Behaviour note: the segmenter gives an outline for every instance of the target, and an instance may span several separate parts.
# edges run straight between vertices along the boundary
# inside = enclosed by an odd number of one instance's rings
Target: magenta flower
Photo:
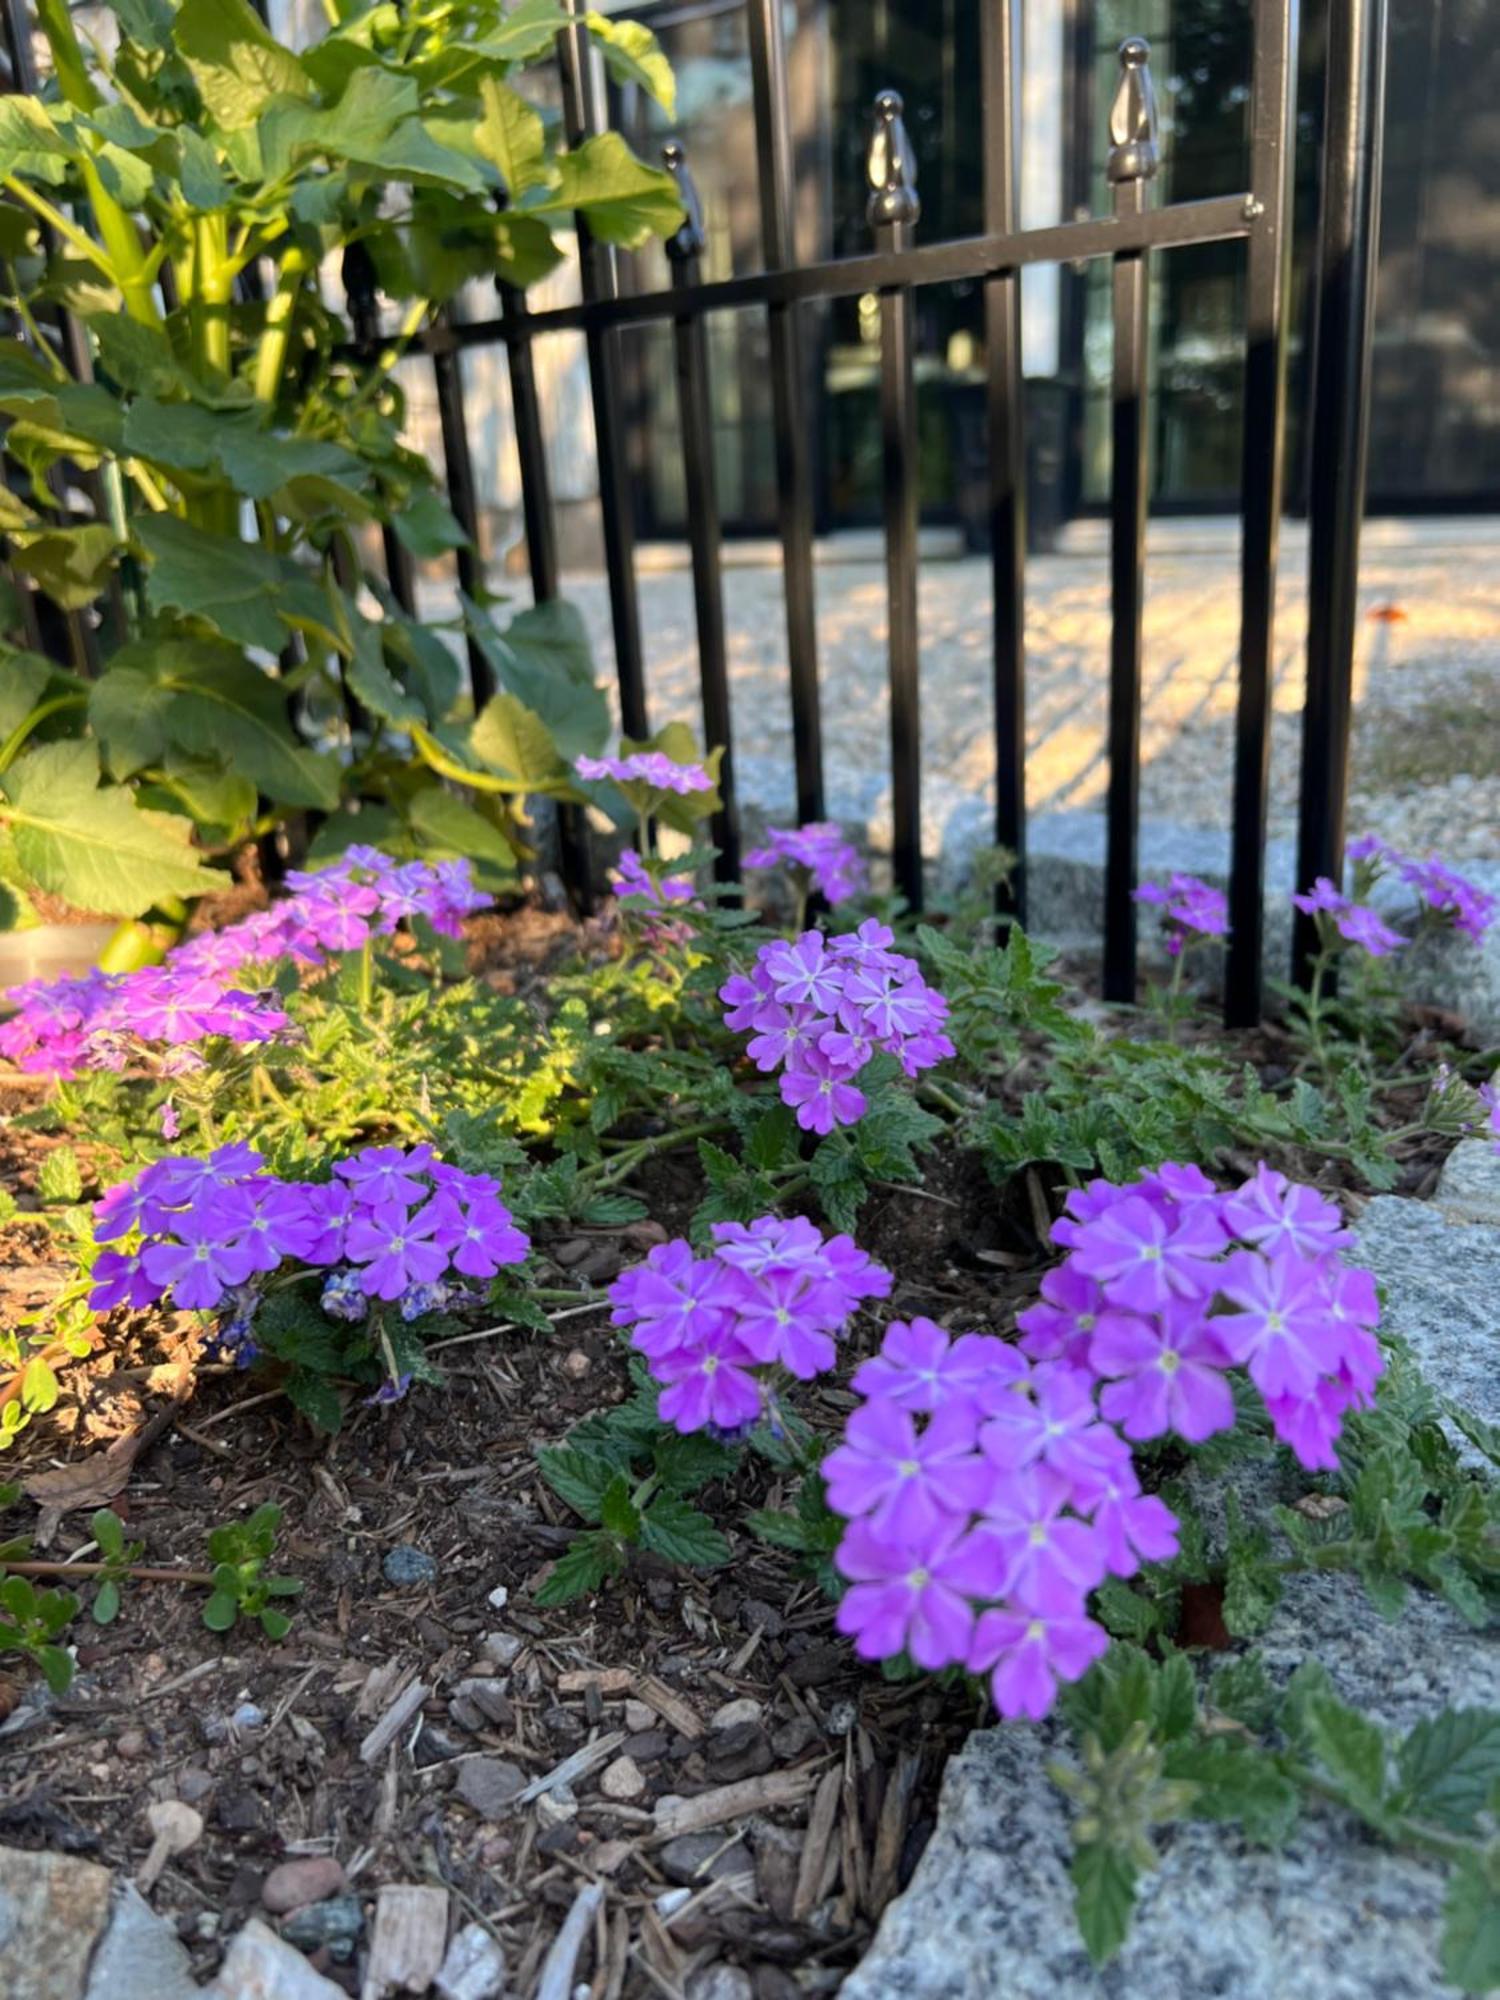
[[[862,893],[868,885],[864,861],[836,824],[828,822],[811,822],[795,830],[767,828],[767,845],[744,854],[745,865],[755,868],[772,868],[783,863],[803,871],[816,891],[833,904]]]
[[[574,762],[574,771],[587,781],[611,779],[623,785],[642,786],[657,792],[683,795],[713,791],[715,782],[701,765],[679,763],[661,751],[641,751],[613,758],[578,757]]]
[[[833,1367],[837,1353],[831,1333],[805,1309],[814,1283],[803,1271],[762,1272],[753,1288],[746,1285],[744,1298],[737,1304],[736,1335],[759,1363],[779,1363],[800,1380],[809,1380]]]
[[[1016,1319],[1021,1348],[1034,1361],[1061,1360],[1074,1367],[1088,1367],[1090,1342],[1105,1298],[1097,1281],[1081,1272],[1070,1260],[1046,1273],[1041,1282],[1039,1303],[1020,1312]]]
[[[756,1031],[747,1044],[747,1052],[762,1074],[771,1074],[784,1065],[790,1066],[815,1050],[810,1031],[819,1018],[810,1007],[786,1006],[771,1002],[757,1007],[753,1024]]]
[[[357,1209],[349,1223],[345,1240],[345,1253],[351,1263],[361,1266],[360,1285],[367,1295],[389,1301],[396,1300],[412,1285],[436,1282],[447,1266],[447,1253],[433,1240],[440,1220],[433,1202],[411,1215],[400,1202],[394,1201]]]
[[[510,1210],[494,1195],[480,1195],[463,1204],[453,1194],[439,1192],[431,1203],[437,1220],[436,1241],[447,1254],[454,1269],[471,1278],[486,1279],[494,1277],[501,1268],[523,1262],[529,1251],[528,1239],[515,1227]]]
[[[762,1412],[762,1390],[754,1372],[755,1358],[728,1327],[721,1327],[699,1336],[694,1345],[656,1358],[652,1374],[665,1386],[658,1405],[661,1418],[686,1435],[706,1428],[735,1433],[757,1422]]]
[[[96,1312],[110,1312],[122,1306],[132,1309],[141,1309],[154,1303],[161,1294],[161,1287],[145,1270],[139,1254],[103,1251],[95,1258],[91,1274],[92,1289],[89,1295],[89,1308]]]
[[[1227,900],[1223,892],[1192,875],[1175,872],[1167,884],[1145,884],[1133,892],[1135,901],[1161,908],[1166,932],[1166,950],[1170,956],[1179,956],[1193,937],[1224,937],[1229,931]]]
[[[1075,1681],[1108,1649],[1108,1634],[1085,1615],[1080,1598],[1059,1580],[1050,1580],[1030,1598],[1017,1594],[1014,1604],[980,1614],[966,1665],[972,1673],[990,1673],[993,1698],[1002,1717],[1041,1719],[1052,1707],[1059,1683]]]
[[[815,1014],[832,1015],[842,995],[844,975],[842,969],[830,956],[821,933],[809,930],[793,944],[781,943],[765,948],[765,965],[775,999],[783,1005],[810,1008]]]
[[[141,1266],[159,1292],[170,1290],[177,1306],[185,1310],[210,1309],[217,1305],[226,1291],[245,1282],[254,1267],[251,1254],[235,1237],[225,1238],[219,1219],[190,1213],[176,1219],[173,1230],[177,1240],[148,1243],[141,1253]]]
[[[1174,1301],[1150,1320],[1115,1311],[1102,1314],[1089,1351],[1092,1365],[1101,1376],[1111,1378],[1099,1393],[1100,1413],[1132,1439],[1148,1439],[1172,1431],[1195,1444],[1235,1423],[1234,1399],[1224,1373],[1231,1359],[1198,1301]]]
[[[374,1207],[414,1203],[423,1199],[428,1191],[423,1175],[434,1159],[432,1147],[423,1145],[408,1150],[398,1147],[367,1147],[360,1154],[336,1163],[334,1172],[349,1185],[355,1201],[360,1205]]]
[[[1220,1284],[1225,1297],[1240,1310],[1215,1317],[1214,1331],[1234,1361],[1244,1366],[1265,1398],[1304,1397],[1315,1389],[1329,1348],[1330,1321],[1321,1270],[1287,1251],[1271,1258],[1239,1251],[1227,1261]]]
[[[824,1460],[822,1468],[831,1508],[849,1518],[868,1515],[877,1534],[923,1536],[944,1517],[973,1511],[981,1505],[993,1482],[992,1470],[973,1449],[973,1424],[967,1412],[952,1406],[936,1411],[919,1437],[910,1412],[891,1402],[876,1400],[850,1414],[843,1443]]]
[[[782,1076],[781,1098],[795,1111],[798,1127],[824,1137],[836,1127],[852,1125],[862,1117],[868,1103],[862,1092],[845,1078],[828,1058],[816,1049],[804,1049]]]
[[[1074,1267],[1100,1284],[1110,1304],[1133,1311],[1149,1312],[1161,1309],[1174,1297],[1195,1296],[1214,1281],[1206,1263],[1223,1252],[1226,1240],[1223,1226],[1205,1203],[1180,1212],[1174,1224],[1145,1198],[1130,1193],[1077,1231],[1072,1242]]]
[[[1045,1363],[1035,1371],[1032,1393],[997,1397],[994,1411],[980,1431],[980,1449],[1000,1471],[1008,1473],[1036,1463],[1045,1464],[1071,1480],[1086,1482],[1097,1476],[1098,1466],[1123,1449],[1117,1436],[1097,1420],[1093,1382],[1087,1374],[1058,1363]]]
[[[1102,1580],[1106,1567],[1103,1543],[1092,1527],[1067,1510],[1073,1497],[1073,1482],[1044,1466],[1033,1465],[998,1477],[983,1505],[983,1521],[975,1533],[995,1552],[995,1587],[988,1593],[995,1597],[1022,1595],[1030,1599],[1053,1579],[1061,1580],[1081,1598]]]
[[[1078,1503],[1091,1518],[1109,1573],[1123,1578],[1135,1574],[1143,1561],[1166,1561],[1178,1554],[1179,1525],[1164,1502],[1154,1495],[1144,1495],[1128,1452],[1100,1475],[1092,1492]]]
[[[889,1400],[914,1413],[930,1413],[956,1402],[972,1412],[976,1435],[979,1420],[989,1407],[978,1400],[998,1376],[1004,1382],[1030,1373],[1015,1350],[996,1338],[969,1334],[955,1339],[929,1319],[918,1317],[909,1322],[893,1322],[888,1328],[879,1354],[863,1363],[852,1378],[851,1387],[863,1397]]]
[[[1284,1248],[1313,1259],[1354,1242],[1353,1234],[1344,1227],[1339,1210],[1310,1187],[1294,1183],[1262,1162],[1253,1178],[1223,1200],[1222,1214],[1226,1226],[1235,1237],[1255,1245],[1269,1256]]]
[[[970,1598],[985,1593],[984,1555],[958,1518],[935,1517],[921,1530],[904,1530],[898,1535],[881,1534],[867,1519],[851,1523],[834,1557],[835,1566],[853,1584],[839,1603],[836,1621],[839,1631],[854,1639],[856,1652],[863,1659],[885,1659],[907,1652],[917,1665],[929,1671],[964,1662],[973,1640],[975,1617]]]
[[[1303,1396],[1268,1397],[1266,1405],[1277,1436],[1293,1450],[1301,1463],[1311,1469],[1338,1470],[1339,1460],[1334,1448],[1342,1428],[1343,1414],[1348,1408],[1367,1400],[1342,1382],[1326,1379],[1319,1381],[1311,1393]]]
[[[643,1263],[622,1274],[611,1289],[614,1325],[635,1325],[634,1345],[650,1358],[675,1353],[724,1330],[740,1295],[725,1267],[716,1259],[696,1259],[688,1243],[678,1240],[652,1249]]]

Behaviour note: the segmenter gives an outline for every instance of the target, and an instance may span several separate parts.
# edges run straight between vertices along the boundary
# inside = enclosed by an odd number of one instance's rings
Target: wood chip
[[[514,1804],[522,1806],[560,1785],[570,1784],[610,1758],[625,1740],[625,1731],[616,1731],[599,1738],[573,1753],[550,1771],[532,1782],[517,1795]]]
[[[446,1952],[449,1916],[448,1890],[434,1886],[391,1884],[379,1889],[373,1939],[361,2000],[387,2000],[387,1995],[425,1993],[441,1969]]]
[[[877,1919],[896,1891],[899,1866],[912,1799],[921,1768],[921,1753],[908,1750],[901,1752],[885,1792],[870,1871],[865,1909],[871,1919]]]
[[[591,1668],[566,1671],[560,1676],[556,1684],[559,1694],[586,1693],[592,1686],[603,1697],[616,1697],[630,1691],[634,1686],[636,1675],[632,1670],[617,1668]]]
[[[590,1883],[579,1890],[565,1920],[544,1961],[533,2000],[568,2000],[572,1990],[574,1968],[584,1941],[593,1925],[596,1912],[603,1900],[604,1890],[600,1883]]]
[[[660,1718],[667,1722],[681,1734],[691,1739],[700,1738],[705,1732],[703,1723],[689,1704],[656,1676],[647,1675],[633,1680],[634,1691],[638,1698],[650,1706]]]
[[[836,1766],[827,1771],[819,1783],[809,1818],[803,1845],[793,1906],[793,1918],[797,1923],[805,1920],[820,1898],[827,1859],[830,1853],[837,1854],[832,1844],[832,1835],[838,1808],[842,1781],[840,1772]]]
[[[659,1802],[656,1814],[657,1832],[664,1837],[707,1830],[757,1811],[796,1804],[804,1798],[814,1783],[813,1769],[806,1767],[791,1771],[772,1772],[718,1788],[690,1798],[676,1798]],[[832,1772],[835,1801],[837,1796],[838,1772]]]
[[[418,1679],[412,1682],[395,1700],[361,1742],[359,1752],[361,1761],[369,1765],[378,1764],[387,1749],[422,1707],[431,1690]]]

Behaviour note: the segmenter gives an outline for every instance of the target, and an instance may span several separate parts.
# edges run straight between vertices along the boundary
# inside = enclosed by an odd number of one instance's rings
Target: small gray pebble
[[[250,1701],[237,1706],[230,1719],[233,1727],[238,1730],[250,1730],[262,1728],[266,1721],[265,1712],[258,1706]]]
[[[352,1955],[363,1928],[363,1911],[359,1897],[352,1895],[340,1895],[306,1906],[287,1917],[280,1928],[283,1938],[307,1954],[325,1946],[336,1961],[345,1963]]]
[[[438,1566],[434,1558],[414,1545],[402,1544],[394,1547],[386,1554],[382,1564],[382,1573],[387,1582],[397,1587],[429,1584],[437,1580]]]

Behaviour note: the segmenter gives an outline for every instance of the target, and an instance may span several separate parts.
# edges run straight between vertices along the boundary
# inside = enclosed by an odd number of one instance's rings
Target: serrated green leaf
[[[599,1499],[599,1517],[601,1526],[616,1536],[632,1542],[638,1538],[643,1518],[631,1499],[631,1482],[626,1473],[621,1472],[612,1479]]]
[[[701,1433],[684,1434],[665,1430],[654,1446],[653,1463],[664,1491],[677,1496],[689,1495],[713,1479],[724,1476],[734,1467],[735,1455],[730,1449]]]
[[[676,115],[676,86],[672,69],[654,34],[643,24],[634,20],[613,18],[592,10],[585,17],[586,25],[602,51],[607,71],[616,83],[637,85],[660,105],[669,121]]]
[[[602,1443],[585,1448],[571,1441],[562,1445],[538,1449],[536,1454],[539,1466],[550,1487],[565,1503],[590,1522],[599,1522],[604,1496],[629,1458],[618,1448]]]
[[[125,789],[99,786],[96,747],[84,741],[44,744],[24,755],[0,779],[0,822],[10,826],[17,861],[38,887],[78,908],[122,916],[140,916],[164,895],[191,899],[222,885],[223,877],[205,867],[185,841],[186,824],[138,810]]]
[[[745,1526],[760,1539],[772,1545],[798,1553],[806,1552],[808,1545],[808,1530],[797,1515],[777,1510],[762,1509],[753,1511],[745,1517]]]
[[[177,611],[202,618],[233,642],[276,654],[287,634],[276,609],[276,596],[284,580],[280,564],[274,554],[233,537],[212,534],[170,514],[157,514],[138,519],[133,526],[150,562],[146,583],[148,601],[155,611]]]
[[[535,1601],[540,1607],[562,1604],[595,1590],[619,1568],[619,1558],[606,1539],[595,1536],[579,1537],[557,1562],[551,1575],[535,1594]]]
[[[1095,1966],[1103,1965],[1116,1954],[1127,1937],[1134,1907],[1138,1873],[1131,1856],[1105,1844],[1087,1844],[1076,1849],[1070,1869],[1074,1890],[1074,1911],[1082,1940]]]
[[[39,1193],[49,1202],[77,1202],[82,1198],[83,1188],[81,1169],[76,1152],[69,1144],[52,1148],[45,1156],[37,1175]]]
[[[294,54],[274,40],[248,0],[184,0],[176,15],[172,38],[175,49],[190,69],[209,113],[225,131],[251,125],[278,96],[305,97],[311,88],[308,76]]]
[[[546,156],[545,131],[539,114],[521,95],[493,77],[483,77],[479,86],[482,116],[473,133],[477,150],[498,170],[513,200],[548,181],[551,172]]]
[[[1253,1743],[1233,1737],[1213,1736],[1177,1743],[1168,1751],[1165,1768],[1168,1778],[1194,1786],[1190,1810],[1195,1817],[1239,1824],[1249,1838],[1262,1845],[1279,1846],[1291,1835],[1300,1811],[1299,1787],[1283,1772],[1272,1755]]]
[[[1314,1695],[1306,1704],[1305,1719],[1310,1747],[1359,1813],[1377,1824],[1384,1824],[1387,1783],[1387,1753],[1384,1735],[1377,1725],[1328,1693]]]
[[[727,1539],[704,1514],[668,1493],[659,1493],[641,1518],[640,1541],[644,1548],[671,1561],[700,1568],[716,1568],[729,1560],[731,1552]]]
[[[1402,1789],[1401,1809],[1459,1833],[1473,1833],[1500,1775],[1500,1711],[1476,1708],[1448,1710],[1418,1723],[1397,1748],[1396,1763]]]
[[[1500,1881],[1495,1880],[1494,1865],[1478,1854],[1461,1859],[1449,1874],[1444,1901],[1444,1929],[1441,1948],[1443,1972],[1447,1981],[1467,1994],[1486,1994],[1500,1987]]]
[[[683,208],[672,175],[639,161],[620,134],[608,131],[556,156],[557,181],[555,188],[537,190],[526,206],[529,213],[581,212],[597,239],[628,249],[639,248],[653,237],[669,237],[683,222]]]
[[[296,1409],[318,1429],[330,1435],[336,1434],[341,1427],[343,1416],[342,1400],[332,1383],[302,1368],[294,1370],[284,1383],[284,1393]]]
[[[11,562],[59,606],[69,610],[82,609],[94,601],[101,593],[118,544],[113,529],[106,524],[92,523],[81,526],[13,529],[9,537]]]
[[[1242,1658],[1228,1661],[1216,1671],[1210,1683],[1209,1700],[1215,1710],[1257,1732],[1267,1729],[1274,1714],[1277,1698],[1260,1654],[1251,1652]]]
[[[504,835],[480,813],[440,785],[432,785],[414,793],[406,807],[412,831],[422,853],[444,857],[458,855],[485,862],[498,871],[514,873],[515,855]]]
[[[525,790],[543,790],[567,779],[567,772],[545,721],[514,696],[502,690],[490,699],[475,720],[470,739],[475,756],[507,783]]]

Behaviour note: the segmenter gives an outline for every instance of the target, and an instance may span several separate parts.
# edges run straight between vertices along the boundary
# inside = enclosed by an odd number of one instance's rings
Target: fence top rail
[[[688,314],[865,294],[889,289],[991,278],[1030,264],[1079,262],[1146,249],[1167,249],[1249,237],[1262,213],[1251,194],[1241,193],[1179,203],[1130,215],[1094,217],[1041,228],[988,234],[927,245],[758,272],[744,276],[527,312],[523,322],[499,317],[430,328],[414,343],[427,351],[567,331],[595,331],[623,324],[679,319]]]

